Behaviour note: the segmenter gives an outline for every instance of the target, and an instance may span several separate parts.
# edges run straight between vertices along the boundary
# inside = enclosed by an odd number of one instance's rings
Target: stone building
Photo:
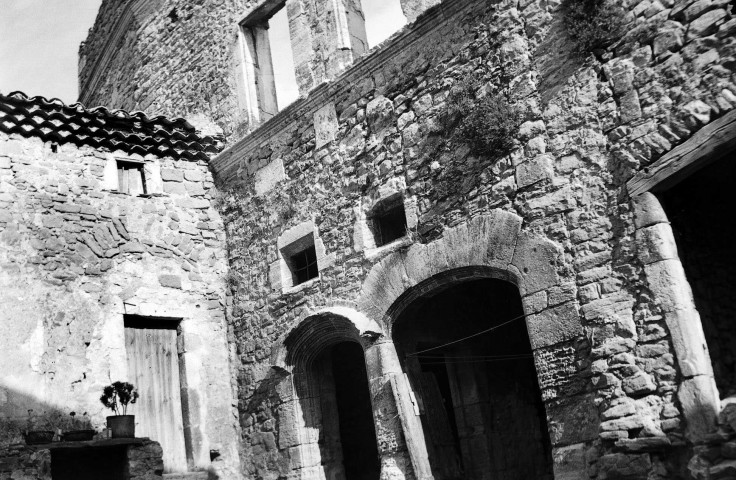
[[[154,155],[160,164],[163,196],[138,199],[104,191],[107,153],[92,154],[97,180],[69,191],[61,203],[80,206],[66,222],[84,222],[81,206],[108,197],[126,205],[125,232],[139,234],[141,251],[117,253],[110,273],[77,271],[72,279],[55,277],[70,294],[43,297],[82,306],[68,296],[108,295],[110,340],[99,341],[96,352],[111,361],[102,370],[126,364],[120,342],[128,315],[137,315],[130,327],[164,317],[217,326],[197,343],[216,370],[198,378],[222,382],[217,390],[201,382],[182,389],[182,403],[203,394],[216,405],[200,408],[200,430],[214,454],[189,469],[211,469],[219,478],[288,479],[736,479],[736,364],[731,279],[736,277],[736,263],[730,248],[734,199],[729,195],[736,144],[736,19],[727,0],[645,0],[624,2],[623,35],[604,49],[583,55],[570,34],[571,2],[448,0],[440,2],[400,1],[409,24],[377,47],[367,43],[365,5],[355,1],[106,1],[80,54],[80,98],[88,103],[196,119],[226,132],[225,149],[204,161]],[[525,116],[500,149],[481,152],[458,126],[457,97],[470,84],[480,106],[484,95],[498,95]],[[32,241],[45,204],[23,200],[44,187],[54,203],[61,184],[27,182],[2,193],[4,201],[23,212],[9,217],[3,234],[5,250],[38,249],[45,260],[48,245]],[[269,38],[269,21],[285,7],[300,99],[278,111]],[[34,178],[56,172],[48,139],[18,140],[19,131],[7,131],[4,159]],[[31,295],[19,278],[37,265],[15,257],[6,260],[5,282]],[[26,356],[38,355],[40,336],[29,331],[22,342]],[[40,299],[14,300],[13,309],[50,311]],[[158,119],[172,140],[191,125]],[[194,263],[178,254],[185,239],[201,249]],[[209,318],[175,309],[206,301]],[[44,373],[44,384],[67,382],[57,390],[68,396],[70,379]],[[49,365],[15,354],[19,371]],[[113,210],[109,217],[96,212],[95,223],[113,222],[123,214]],[[479,108],[467,105],[458,117],[481,118]],[[77,336],[51,321],[44,332]],[[75,360],[74,352],[56,351],[56,363]],[[229,418],[231,393],[237,402],[238,425]],[[498,114],[483,125],[489,129],[509,119]],[[130,274],[143,286],[129,297]],[[81,232],[65,241],[85,244]],[[58,154],[82,148],[63,144]]]

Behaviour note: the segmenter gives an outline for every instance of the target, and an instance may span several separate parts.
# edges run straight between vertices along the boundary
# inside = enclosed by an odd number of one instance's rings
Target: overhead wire
[[[528,315],[524,314],[520,315],[507,321],[471,335],[436,346],[415,352],[407,354],[406,357],[417,356],[422,353],[435,350],[467,340],[490,332],[500,328],[527,316]]]

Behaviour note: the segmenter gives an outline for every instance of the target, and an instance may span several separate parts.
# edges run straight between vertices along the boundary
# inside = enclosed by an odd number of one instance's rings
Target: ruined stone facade
[[[121,15],[107,2],[83,50],[82,97],[117,106],[150,108],[149,113],[201,113],[232,133],[245,118],[251,134],[229,136],[228,147],[208,162],[221,200],[208,216],[220,219],[227,253],[228,285],[207,285],[213,295],[225,298],[239,417],[237,449],[242,478],[362,479],[551,478],[567,480],[725,478],[736,477],[736,416],[730,396],[734,387],[730,279],[734,266],[717,217],[701,212],[715,195],[723,205],[719,215],[734,215],[727,187],[736,140],[735,22],[729,1],[626,1],[625,35],[606,50],[581,56],[565,29],[564,9],[556,2],[447,0],[440,2],[401,2],[411,24],[375,51],[361,52],[338,26],[357,11],[355,2],[287,2],[297,75],[304,97],[265,122],[258,72],[234,46],[248,28],[255,39],[278,1],[226,7],[213,23],[195,23],[196,14],[214,16],[215,6],[195,5],[189,18],[177,12],[177,25],[159,28],[175,2],[157,2],[144,23],[127,29],[125,39],[94,74],[87,72]],[[509,152],[477,153],[449,116],[453,94],[466,78],[477,78],[488,94],[499,92],[526,113]],[[190,88],[196,84],[219,92],[207,107],[189,108],[202,98]],[[180,42],[206,37],[202,52],[214,47],[219,57],[186,50]],[[176,58],[183,67],[169,77],[162,61]],[[121,88],[137,89],[136,95],[115,96]],[[90,75],[100,87],[85,90]],[[139,55],[154,46],[158,56]]]

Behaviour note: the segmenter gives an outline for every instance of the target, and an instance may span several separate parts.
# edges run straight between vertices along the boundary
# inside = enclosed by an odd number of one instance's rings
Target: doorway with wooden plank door
[[[125,331],[125,340],[129,379],[138,389],[140,397],[134,409],[136,417],[136,437],[148,437],[160,443],[163,451],[164,473],[178,473],[187,472],[187,451],[185,441],[181,395],[180,364],[177,343],[180,319],[149,317],[126,315],[124,319]]]

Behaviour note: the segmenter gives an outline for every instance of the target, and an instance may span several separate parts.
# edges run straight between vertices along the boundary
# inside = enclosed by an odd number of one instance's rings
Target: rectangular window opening
[[[118,184],[118,191],[135,196],[147,194],[144,169],[144,164],[139,162],[134,162],[117,160]]]
[[[372,48],[384,41],[407,24],[407,19],[402,10],[400,0],[362,0],[361,4],[365,20],[365,30],[367,38],[368,48]]]
[[[319,271],[316,251],[313,234],[311,233],[288,245],[281,250],[281,254],[287,265],[291,274],[292,280],[292,287],[301,284],[318,277]]]
[[[244,76],[247,104],[251,119],[260,122],[266,121],[298,98],[299,94],[296,78],[287,11],[283,2],[270,1],[255,10],[241,23],[245,69]]]
[[[403,201],[400,197],[396,200],[388,201],[384,202],[374,209],[372,217],[372,224],[376,247],[388,244],[405,236],[407,231],[407,225],[404,205]]]

